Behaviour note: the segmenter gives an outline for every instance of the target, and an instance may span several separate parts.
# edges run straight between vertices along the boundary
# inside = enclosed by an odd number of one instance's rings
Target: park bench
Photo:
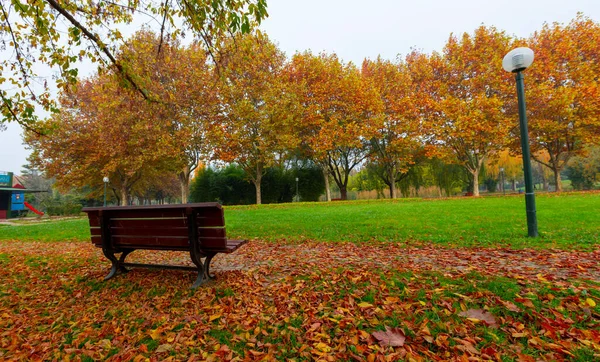
[[[103,253],[112,263],[111,269],[105,280],[112,278],[119,272],[128,272],[127,267],[139,267],[163,269],[173,269],[198,271],[198,276],[191,288],[195,288],[213,278],[210,274],[210,262],[217,253],[232,253],[244,244],[247,240],[227,240],[222,206],[217,203],[193,203],[191,204],[109,207],[94,207],[82,209],[88,214],[92,243],[97,247],[102,248]],[[192,261],[196,267],[189,267],[177,265],[169,265],[126,263],[124,258],[137,249],[189,252]],[[114,254],[120,254],[119,258]]]

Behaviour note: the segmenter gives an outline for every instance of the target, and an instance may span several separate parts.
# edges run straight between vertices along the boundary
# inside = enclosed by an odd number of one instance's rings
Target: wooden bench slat
[[[168,217],[170,218],[111,218],[111,225],[114,226],[128,227],[130,225],[134,225],[138,227],[147,227],[156,226],[167,227],[176,226],[187,227],[187,218],[183,217],[178,217],[174,218]],[[219,216],[199,216],[197,219],[200,227],[224,227],[224,218]],[[91,227],[100,227],[100,221],[99,216],[90,216],[89,221]]]
[[[144,246],[152,246],[161,245],[167,247],[185,247],[189,248],[189,243],[187,237],[146,237],[134,236],[130,237],[124,236],[120,236],[112,235],[113,244],[116,246],[121,247],[138,246],[138,248],[144,248]]]
[[[199,227],[198,230],[198,234],[201,238],[204,237],[225,238],[226,236],[225,228],[223,227]]]
[[[231,253],[236,250],[247,242],[247,240],[227,240],[227,244],[225,248],[217,249],[212,249],[208,248],[207,250],[213,251],[217,251],[221,253]]]
[[[119,227],[111,226],[111,235],[116,236],[163,236],[182,237],[187,238],[188,234],[188,228],[184,227],[155,227],[157,226],[149,227],[129,227],[117,226]]]

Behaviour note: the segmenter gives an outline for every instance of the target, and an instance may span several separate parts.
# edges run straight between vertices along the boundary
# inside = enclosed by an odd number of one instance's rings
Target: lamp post
[[[533,183],[529,142],[527,122],[524,86],[524,80],[522,72],[533,63],[534,58],[534,54],[531,49],[524,47],[513,49],[513,50],[506,54],[502,64],[505,71],[515,73],[516,84],[518,100],[518,106],[523,163],[525,183],[525,194],[528,234],[529,237],[537,237],[538,233],[536,212],[535,197],[533,187]]]
[[[109,178],[105,176],[103,179],[104,185],[104,200],[103,204],[105,208],[106,206],[106,199],[107,185],[109,182]]]
[[[504,168],[500,167],[502,168],[499,169],[501,177],[502,189],[503,195],[505,195],[504,177]]]
[[[300,202],[299,201],[298,186],[299,178],[297,177],[295,178],[296,184],[296,202]]]

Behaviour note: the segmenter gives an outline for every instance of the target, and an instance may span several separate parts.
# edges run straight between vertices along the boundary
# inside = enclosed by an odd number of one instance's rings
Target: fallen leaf
[[[320,342],[316,344],[315,347],[316,348],[322,352],[327,353],[328,353],[331,351],[331,347],[324,343]]]
[[[170,344],[161,344],[163,345],[159,345],[158,348],[154,351],[157,353],[162,353],[170,351],[172,349],[172,345]]]
[[[509,311],[516,312],[521,312],[521,309],[513,303],[509,301],[502,301],[502,303]]]
[[[161,332],[157,329],[153,330],[151,330],[149,334],[152,339],[154,340],[158,340],[160,338]]]
[[[390,346],[394,347],[403,346],[405,341],[406,337],[402,329],[398,328],[391,328],[387,326],[385,331],[377,331],[372,333],[372,336],[378,341],[380,345],[385,346]]]
[[[490,313],[486,311],[479,309],[467,309],[469,310],[459,313],[459,316],[465,317],[471,320],[478,321],[483,321],[493,328],[497,328],[498,325],[494,316]]]
[[[314,331],[318,329],[321,325],[321,323],[317,322],[315,323],[313,323],[310,328],[310,331]]]

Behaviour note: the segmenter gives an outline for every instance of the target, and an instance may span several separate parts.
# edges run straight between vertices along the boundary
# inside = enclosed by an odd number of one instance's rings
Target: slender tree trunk
[[[395,176],[395,171],[393,168],[389,170],[388,177],[390,182],[389,186],[390,194],[390,199],[396,199],[397,197],[397,193],[395,181],[396,177]]]
[[[476,197],[480,196],[479,189],[479,170],[474,170],[470,173],[472,173],[473,179],[473,196]]]
[[[325,185],[326,197],[326,201],[331,201],[331,193],[329,181],[329,173],[327,167],[323,167],[323,173]]]
[[[181,203],[184,204],[188,202],[189,192],[189,187],[190,173],[189,166],[186,165],[182,171],[178,173],[178,178],[180,182],[181,192]]]
[[[117,189],[113,187],[111,187],[112,193],[116,200],[118,205],[122,204],[121,203],[121,199],[120,194],[121,193],[117,192]]]
[[[517,191],[516,190],[516,179],[513,178],[511,181],[512,181],[511,184],[512,186],[511,187],[513,192]]]
[[[562,192],[562,182],[560,172],[560,170],[556,165],[553,167],[554,177],[556,187],[555,191],[558,192]]]
[[[261,193],[261,189],[262,173],[260,172],[258,172],[254,183],[256,190],[256,204],[261,204],[262,202]]]

